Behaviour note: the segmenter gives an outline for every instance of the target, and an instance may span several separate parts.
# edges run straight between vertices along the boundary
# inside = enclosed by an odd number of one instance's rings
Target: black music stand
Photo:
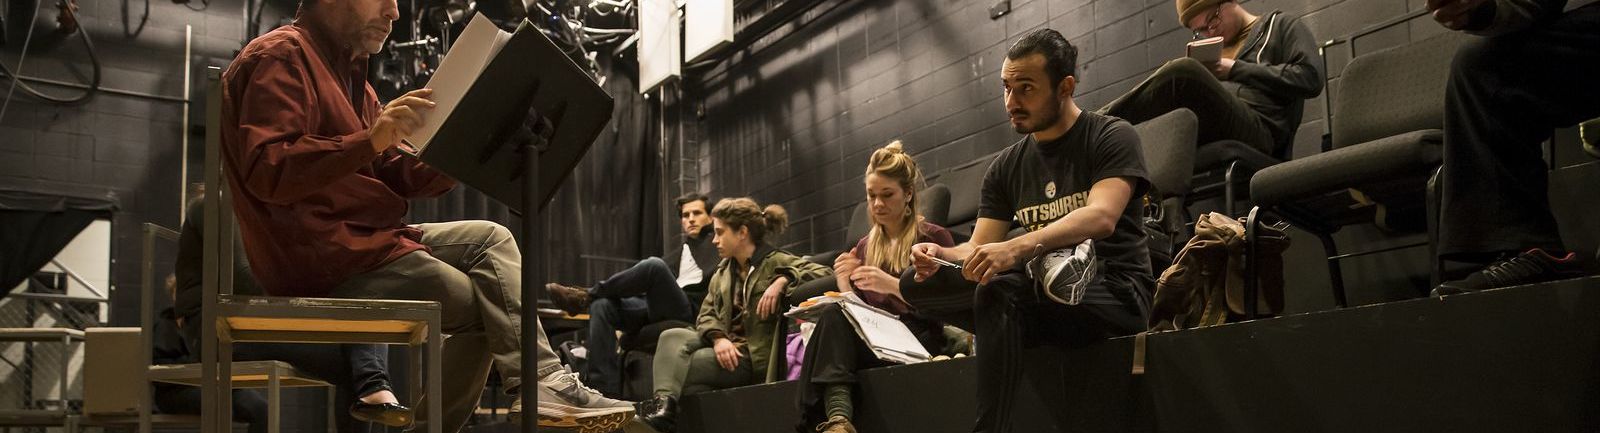
[[[614,101],[604,90],[534,26],[525,21],[482,73],[417,158],[503,204],[522,215],[522,321],[521,336],[523,385],[536,384],[537,378],[526,377],[536,373],[535,323],[543,278],[538,271],[539,249],[543,242],[540,213],[610,119]],[[535,139],[515,139],[532,109],[542,118],[542,127],[534,128]],[[523,416],[522,431],[537,432],[536,415]],[[525,408],[537,411],[537,392],[523,393]]]

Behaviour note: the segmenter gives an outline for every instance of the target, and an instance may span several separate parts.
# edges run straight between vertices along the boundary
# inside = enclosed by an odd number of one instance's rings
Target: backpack
[[[1242,320],[1246,317],[1245,282],[1246,221],[1215,213],[1206,213],[1197,220],[1194,235],[1174,257],[1173,265],[1161,273],[1152,303],[1149,330],[1138,335],[1135,343],[1134,374],[1143,374],[1147,335],[1151,333],[1219,325]],[[1260,317],[1269,317],[1282,312],[1284,283],[1282,254],[1289,244],[1285,223],[1257,225],[1257,294],[1253,302]]]

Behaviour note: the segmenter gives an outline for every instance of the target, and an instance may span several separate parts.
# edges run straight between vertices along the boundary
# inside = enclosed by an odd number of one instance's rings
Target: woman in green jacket
[[[712,276],[694,329],[674,329],[661,333],[653,367],[655,397],[639,404],[637,414],[642,421],[661,432],[672,432],[675,424],[677,399],[680,395],[780,380],[786,362],[781,349],[783,327],[780,307],[790,288],[815,279],[831,277],[831,269],[769,246],[767,241],[782,233],[787,225],[787,212],[779,205],[770,205],[763,208],[749,198],[722,199],[711,211],[715,232],[714,241],[723,260]]]

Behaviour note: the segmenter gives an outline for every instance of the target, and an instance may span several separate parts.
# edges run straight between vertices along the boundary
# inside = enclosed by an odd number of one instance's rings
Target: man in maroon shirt
[[[444,369],[454,376],[442,391],[445,431],[459,430],[474,411],[491,366],[497,367],[509,392],[516,393],[512,413],[520,417],[522,393],[520,363],[520,254],[509,230],[490,221],[404,225],[409,199],[436,196],[453,188],[455,181],[394,149],[418,127],[433,106],[427,89],[413,91],[382,106],[365,78],[367,57],[380,51],[399,12],[395,0],[303,0],[295,22],[250,41],[224,75],[222,135],[227,174],[247,256],[261,288],[270,295],[428,300],[440,302],[444,324]],[[540,424],[554,427],[619,426],[631,418],[631,404],[606,398],[584,386],[558,362],[540,326],[538,333],[538,395]]]

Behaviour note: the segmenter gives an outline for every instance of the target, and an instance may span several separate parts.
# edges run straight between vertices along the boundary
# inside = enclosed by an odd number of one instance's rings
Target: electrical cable
[[[203,11],[209,8],[210,4],[210,0],[201,0],[202,6],[197,8],[198,7],[193,6],[191,2],[186,2],[182,3],[185,7],[193,11]]]
[[[92,42],[86,29],[80,26],[77,31],[82,41],[90,60],[92,69],[91,79],[83,94],[70,98],[62,98],[45,94],[22,81],[20,74],[22,64],[25,59],[27,47],[32,35],[39,10],[42,6],[42,0],[35,0],[34,18],[30,23],[29,30],[25,39],[18,65],[15,71],[0,62],[0,72],[4,73],[6,78],[12,81],[12,90],[19,88],[32,97],[54,104],[65,105],[72,105],[84,102],[88,100],[99,91],[102,76],[101,65]],[[4,105],[0,105],[0,116],[3,116],[5,105],[9,104],[12,94],[8,91]],[[65,8],[62,13],[73,14],[70,8]]]
[[[151,4],[151,0],[144,0],[144,11],[137,28],[129,30],[131,26],[128,20],[130,16],[129,6],[132,0],[123,0],[122,5],[122,15],[124,27],[124,35],[128,38],[134,38],[141,34],[149,20]]]
[[[19,57],[18,68],[20,70],[25,62],[27,49],[31,43],[31,37],[36,24],[40,7],[40,1],[36,0],[36,4],[32,14]],[[8,75],[12,77],[12,84],[9,88],[4,102],[0,104],[0,120],[4,120],[3,119],[13,95],[21,81],[7,71]],[[0,67],[4,67],[1,63]]]

